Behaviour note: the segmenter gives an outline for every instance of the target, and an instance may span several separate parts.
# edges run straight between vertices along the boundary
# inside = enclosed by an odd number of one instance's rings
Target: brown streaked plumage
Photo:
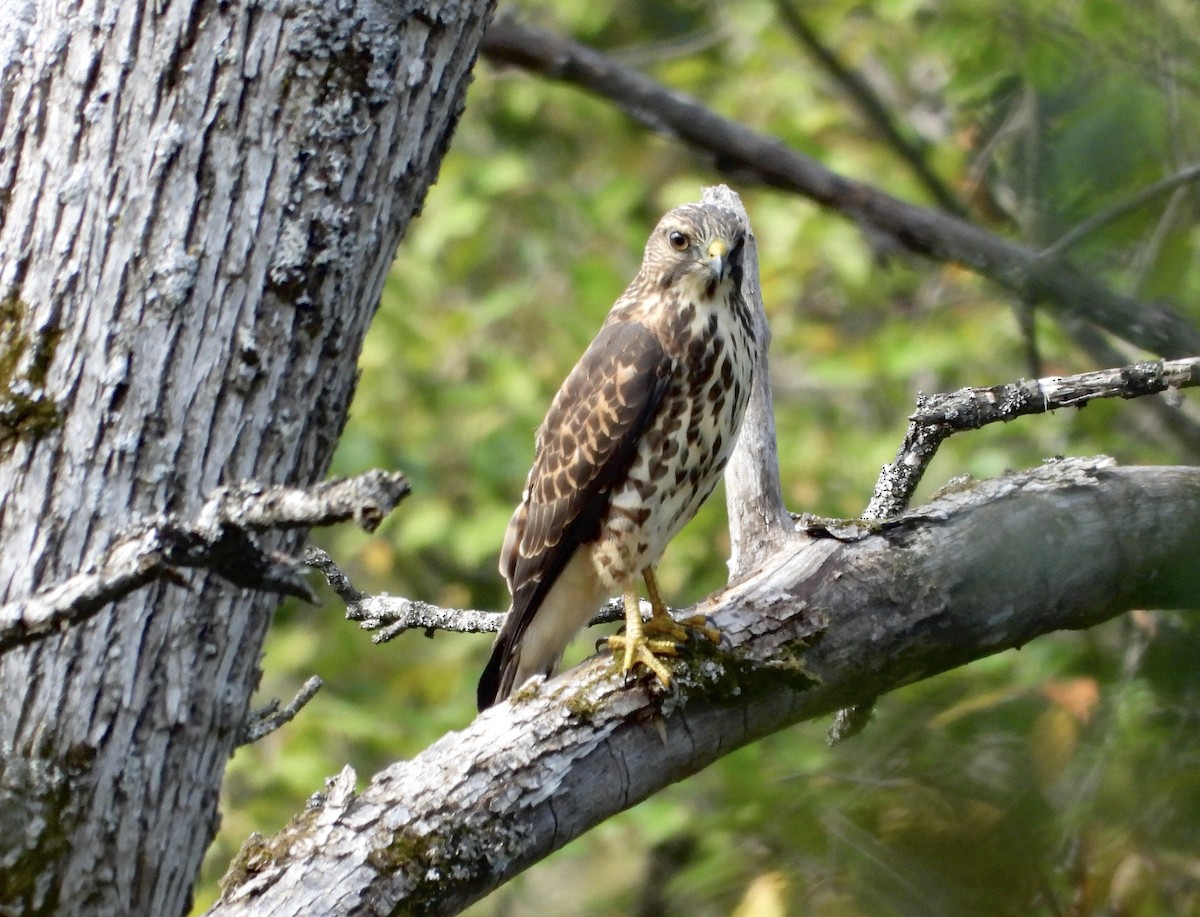
[[[669,673],[655,654],[670,654],[683,629],[670,620],[657,593],[652,572],[671,538],[689,521],[717,483],[735,443],[749,394],[757,348],[752,317],[741,291],[745,225],[734,212],[709,204],[688,204],[666,214],[650,236],[640,270],[554,398],[536,439],[536,454],[522,500],[508,526],[499,564],[514,600],[479,684],[477,699],[481,710],[503,699],[533,674],[551,674],[567,644],[609,596],[620,592],[625,598],[626,635],[609,641],[623,653],[626,672],[640,661],[668,683]],[[655,616],[643,625],[638,604],[638,578],[645,577]]]

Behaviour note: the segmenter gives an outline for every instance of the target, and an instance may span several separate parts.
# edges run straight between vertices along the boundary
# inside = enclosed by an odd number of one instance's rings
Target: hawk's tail
[[[477,688],[477,708],[481,712],[508,696],[511,691],[516,670],[517,659],[511,650],[511,635],[502,629],[493,645],[492,653],[482,673]]]

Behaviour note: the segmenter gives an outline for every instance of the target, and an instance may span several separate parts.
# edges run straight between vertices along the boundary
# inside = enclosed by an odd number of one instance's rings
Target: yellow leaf
[[[1049,681],[1043,685],[1042,692],[1047,698],[1072,715],[1079,724],[1087,723],[1099,702],[1100,696],[1100,687],[1096,679],[1089,677],[1081,677],[1072,679]]]
[[[1035,721],[1029,740],[1031,758],[1040,783],[1043,787],[1057,778],[1070,760],[1077,745],[1078,735],[1078,721],[1064,706],[1051,706],[1042,712]]]
[[[785,899],[787,881],[781,872],[769,872],[757,877],[750,883],[742,900],[733,913],[733,917],[786,917],[787,910]]]

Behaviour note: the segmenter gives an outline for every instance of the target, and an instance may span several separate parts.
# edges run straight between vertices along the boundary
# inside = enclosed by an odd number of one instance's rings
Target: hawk
[[[608,638],[614,653],[621,652],[626,674],[640,662],[669,685],[670,673],[657,655],[670,655],[689,631],[671,618],[660,598],[653,572],[666,547],[714,489],[733,449],[749,396],[757,353],[756,324],[742,291],[743,255],[747,227],[739,215],[714,203],[687,204],[666,213],[649,237],[640,271],[614,305],[598,333],[556,394],[536,437],[536,456],[520,503],[510,521],[501,551],[500,566],[513,600],[477,689],[480,711],[503,699],[533,674],[551,674],[568,644],[614,593],[623,595],[626,623],[624,635]],[[654,616],[642,623],[637,579],[644,579]]]

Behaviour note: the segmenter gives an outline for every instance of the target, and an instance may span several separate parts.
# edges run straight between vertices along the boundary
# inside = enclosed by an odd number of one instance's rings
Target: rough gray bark
[[[189,516],[220,482],[308,483],[322,476],[345,420],[359,347],[398,241],[434,176],[459,112],[473,57],[491,5],[487,0],[267,4],[100,2],[76,6],[30,2],[10,10],[0,36],[0,553],[0,603],[22,600],[86,568],[128,524],[160,512]],[[177,914],[186,911],[201,858],[216,828],[218,787],[258,680],[261,643],[275,599],[196,572],[181,586],[159,582],[63,634],[12,650],[0,658],[0,913]],[[263,539],[266,547],[296,549],[300,533]]]
[[[872,699],[883,692],[1061,628],[1085,628],[1132,607],[1200,607],[1200,468],[1115,468],[1109,460],[1069,460],[957,490],[887,524],[797,533],[756,573],[693,609],[711,616],[730,642],[719,650],[702,647],[676,668],[679,692],[663,699],[643,686],[625,689],[610,660],[599,657],[537,690],[525,689],[419,755],[381,771],[358,796],[348,768],[277,837],[251,839],[231,869],[212,915],[409,913],[452,914],[604,819],[703,767],[735,748],[787,725]]]

